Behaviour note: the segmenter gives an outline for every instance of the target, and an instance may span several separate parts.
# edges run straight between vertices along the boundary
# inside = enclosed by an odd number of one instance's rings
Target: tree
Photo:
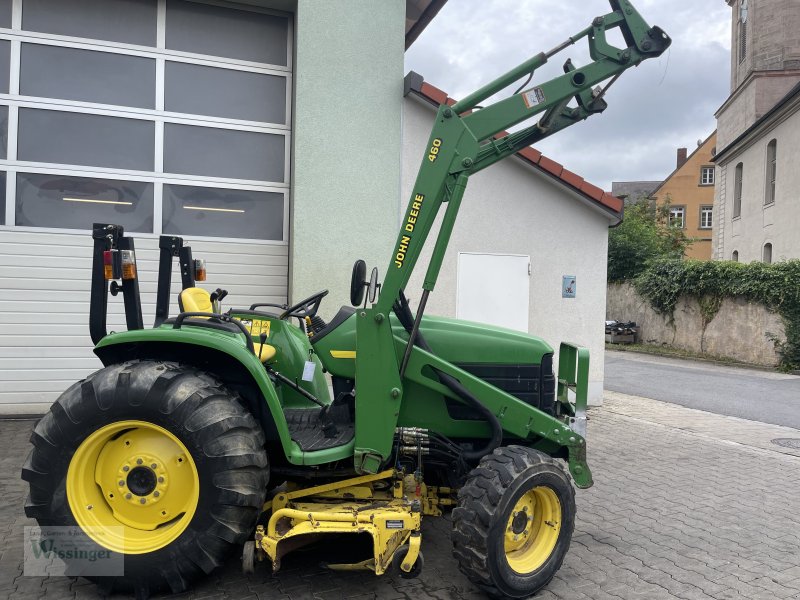
[[[626,208],[623,222],[618,226],[610,230],[608,248],[608,268],[607,277],[609,282],[616,282],[633,279],[647,268],[653,261],[664,258],[682,258],[686,248],[690,243],[681,227],[671,225],[669,220],[671,200],[668,195],[666,201],[656,206],[652,201],[644,199]]]

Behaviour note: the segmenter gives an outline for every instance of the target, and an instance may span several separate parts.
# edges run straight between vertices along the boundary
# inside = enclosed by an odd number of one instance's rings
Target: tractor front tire
[[[528,598],[548,584],[560,567],[569,547],[574,527],[575,509],[574,490],[568,475],[556,460],[536,450],[519,446],[505,446],[482,458],[478,466],[471,471],[465,484],[458,492],[458,505],[453,511],[453,552],[462,572],[473,582],[494,598]]]
[[[251,534],[265,498],[269,474],[263,431],[235,394],[223,386],[217,379],[194,368],[176,363],[142,360],[105,367],[67,389],[36,426],[31,438],[33,446],[21,473],[31,488],[24,511],[45,529],[49,526],[77,527],[87,545],[121,561],[123,568],[109,574],[68,571],[70,575],[83,575],[99,584],[101,593],[134,592],[139,599],[163,589],[176,593],[186,590],[190,583],[221,565],[227,556]]]

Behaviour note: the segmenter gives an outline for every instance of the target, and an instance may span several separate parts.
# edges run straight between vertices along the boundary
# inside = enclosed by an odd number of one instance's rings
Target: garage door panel
[[[179,62],[168,61],[165,66],[165,109],[169,111],[234,119],[272,123],[283,125],[287,124],[286,97],[287,79],[279,76]]]
[[[224,307],[247,307],[254,302],[287,302],[289,254],[288,228],[291,62],[291,16],[246,5],[168,0],[23,0],[15,4],[19,52],[11,53],[9,40],[0,40],[0,93],[9,92],[9,73],[19,73],[20,94],[7,97],[0,106],[0,139],[8,138],[7,148],[17,149],[17,161],[11,162],[0,143],[0,185],[16,195],[0,201],[0,241],[0,407],[45,406],[74,381],[101,366],[92,351],[88,325],[93,245],[90,226],[96,222],[120,224],[135,241],[144,324],[151,327],[155,310],[160,233],[179,235],[207,265],[209,281],[199,284],[209,290],[221,287],[230,291]],[[122,297],[109,297],[107,330],[126,329]],[[181,280],[174,260],[169,314],[177,314]],[[11,25],[11,1],[0,0],[0,28]],[[18,127],[8,129],[9,106],[18,114]]]
[[[81,37],[155,47],[157,35],[157,0],[151,0],[72,0],[24,0],[23,21],[23,29],[47,33],[77,37]]]
[[[166,42],[169,49],[277,65],[288,65],[288,20],[284,17],[249,11],[233,10],[202,3],[167,0],[166,11]]]
[[[169,123],[165,123],[164,159],[164,172],[171,173],[248,180],[261,180],[273,182],[284,182],[285,139],[283,135]]]
[[[156,60],[152,58],[40,44],[23,43],[21,47],[20,94],[25,95],[151,109],[155,109]]]

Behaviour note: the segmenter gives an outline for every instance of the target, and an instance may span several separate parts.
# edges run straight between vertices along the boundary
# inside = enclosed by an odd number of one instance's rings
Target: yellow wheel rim
[[[67,497],[73,516],[86,535],[103,547],[113,551],[128,554],[142,554],[152,552],[170,544],[186,529],[196,511],[199,495],[199,479],[195,463],[183,443],[166,429],[148,422],[128,420],[109,424],[94,432],[81,443],[70,462],[66,480]]]
[[[561,528],[562,512],[561,504],[555,492],[550,487],[541,486],[535,487],[523,494],[514,507],[506,525],[504,540],[504,548],[507,561],[510,567],[519,574],[529,574],[540,568],[551,555],[556,546]]]

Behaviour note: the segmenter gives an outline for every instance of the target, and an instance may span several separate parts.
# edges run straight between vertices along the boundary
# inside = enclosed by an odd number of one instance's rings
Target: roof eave
[[[407,50],[414,42],[443,7],[448,0],[431,0],[430,3],[413,24],[406,32],[405,37],[405,49]],[[406,6],[408,7],[410,0],[406,0]]]

